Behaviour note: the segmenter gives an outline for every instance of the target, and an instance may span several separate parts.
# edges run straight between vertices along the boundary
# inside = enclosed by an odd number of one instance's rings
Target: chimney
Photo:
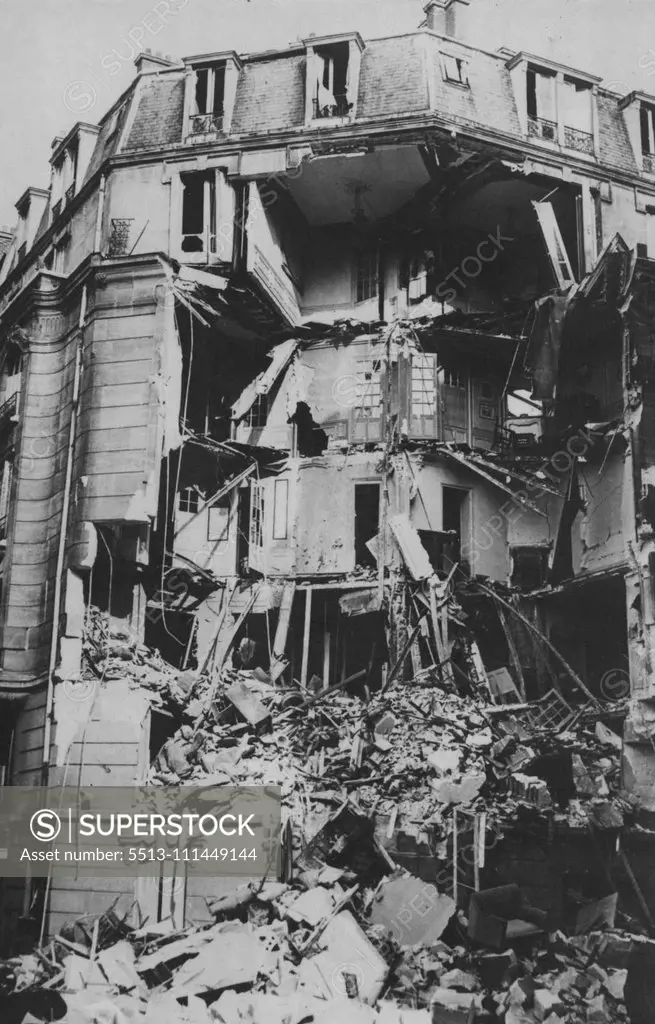
[[[167,55],[163,55],[158,52],[154,53],[149,49],[145,49],[135,58],[134,62],[138,75],[147,72],[160,71],[169,67],[176,67],[180,66],[180,62]]]
[[[422,26],[427,28],[441,35],[445,35],[460,39],[464,38],[467,16],[466,8],[470,7],[470,0],[431,0],[424,8],[426,18]]]

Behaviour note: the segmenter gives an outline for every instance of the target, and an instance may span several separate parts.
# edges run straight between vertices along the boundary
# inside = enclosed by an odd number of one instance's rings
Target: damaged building
[[[200,761],[195,736],[215,696],[229,690],[232,708],[257,729],[271,715],[261,688],[289,707],[375,702],[413,682],[488,712],[489,745],[503,743],[501,721],[524,723],[523,744],[536,728],[560,735],[583,723],[620,758],[620,784],[645,842],[655,811],[655,361],[651,353],[655,292],[655,97],[635,92],[621,99],[591,74],[524,52],[486,52],[467,43],[467,0],[428,3],[425,22],[414,34],[364,41],[357,32],[305,39],[283,50],[245,55],[226,50],[177,60],[144,51],[136,60],[136,78],[97,125],[80,123],[52,144],[50,190],[28,187],[18,201],[16,231],[0,233],[0,430],[2,434],[0,664],[3,775],[10,785],[101,785],[200,778],[226,764],[213,749]],[[48,934],[80,912],[103,911],[113,893],[60,882],[4,895],[12,933],[48,910]],[[568,786],[513,760],[522,798],[538,805],[546,778],[562,797]],[[167,917],[161,893],[138,895],[150,915]],[[162,754],[180,733],[187,746],[175,765]],[[348,764],[356,774],[363,762],[356,736]],[[186,905],[198,909],[204,893],[188,891]]]

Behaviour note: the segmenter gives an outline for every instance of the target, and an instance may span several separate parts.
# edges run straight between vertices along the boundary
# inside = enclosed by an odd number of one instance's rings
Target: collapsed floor
[[[64,1020],[78,1024],[143,1022],[325,1022],[340,1019],[385,1024],[493,1021],[595,1022],[651,1019],[655,927],[649,909],[650,834],[636,824],[637,801],[623,790],[620,765],[623,705],[579,693],[570,703],[555,688],[533,702],[516,701],[503,672],[487,673],[468,626],[458,641],[467,658],[455,673],[440,666],[402,673],[409,647],[405,642],[379,690],[370,692],[360,678],[322,690],[273,682],[266,669],[225,667],[217,674],[172,668],[154,651],[112,626],[106,615],[93,610],[86,625],[86,673],[102,691],[123,679],[172,723],[153,748],[150,784],[274,784],[282,786],[283,854],[279,881],[263,878],[218,899],[208,899],[193,923],[143,920],[136,905],[137,927],[109,912],[98,921],[82,920],[61,931],[49,944],[2,964],[3,1021]],[[464,614],[451,597],[448,611],[453,622]]]

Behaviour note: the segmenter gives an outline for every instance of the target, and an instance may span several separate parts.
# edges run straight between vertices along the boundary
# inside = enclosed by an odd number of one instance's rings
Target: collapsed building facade
[[[564,722],[579,709],[628,702],[623,739],[623,786],[637,799],[645,828],[655,807],[653,679],[655,477],[652,309],[655,275],[655,97],[635,93],[620,99],[589,74],[524,52],[489,53],[466,43],[466,0],[449,0],[426,7],[427,22],[414,34],[366,42],[356,33],[304,40],[281,52],[203,54],[179,61],[143,52],[135,80],[97,125],[79,124],[53,143],[51,189],[28,188],[18,202],[18,227],[0,259],[1,427],[4,440],[0,522],[3,533],[0,678],[5,782],[122,785],[146,778],[151,761],[180,722],[147,698],[147,687],[121,689],[96,670],[102,688],[87,702],[85,678],[93,675],[93,622],[101,615],[118,645],[144,644],[181,676],[217,678],[227,665],[258,669],[275,685],[314,694],[344,687],[365,697],[409,676],[432,673],[445,688],[536,707]],[[52,926],[108,895],[58,883],[49,893]]]

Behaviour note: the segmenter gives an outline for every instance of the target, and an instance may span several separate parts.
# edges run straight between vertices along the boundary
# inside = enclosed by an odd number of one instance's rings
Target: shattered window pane
[[[371,358],[358,361],[356,407],[357,418],[379,418],[381,413],[381,398],[380,365],[377,360]]]
[[[251,512],[250,535],[250,545],[257,547],[263,547],[264,539],[263,533],[264,513],[264,490],[261,484],[253,483],[251,494]]]
[[[469,85],[467,68],[469,63],[461,58],[443,54],[442,61],[444,76],[447,81],[462,85]]]
[[[436,409],[436,387],[435,374],[436,356],[432,353],[415,353],[412,359],[412,416],[430,416],[434,414]]]

